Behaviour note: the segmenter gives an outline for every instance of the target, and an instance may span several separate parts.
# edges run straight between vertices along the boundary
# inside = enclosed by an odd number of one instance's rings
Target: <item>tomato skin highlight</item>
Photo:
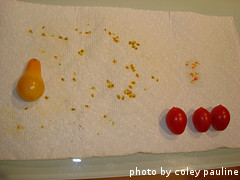
[[[210,127],[212,123],[212,118],[210,113],[205,109],[201,107],[202,108],[197,109],[194,113],[192,118],[193,122],[194,125],[197,131],[202,133],[208,131],[208,130]]]
[[[226,129],[229,124],[230,120],[230,114],[228,110],[224,106],[220,105],[216,106],[211,112],[212,118],[212,125],[214,129],[218,131],[222,131]]]
[[[179,135],[183,133],[186,127],[187,121],[187,117],[185,113],[182,109],[175,107],[174,107],[170,110],[169,111],[166,116],[166,122],[168,127],[171,132],[177,135]]]

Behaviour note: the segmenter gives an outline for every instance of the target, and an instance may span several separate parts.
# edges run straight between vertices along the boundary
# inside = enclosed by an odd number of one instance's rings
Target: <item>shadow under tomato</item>
[[[221,131],[216,131],[212,126],[212,124],[209,129],[206,133],[209,137],[214,137],[218,136]]]
[[[173,134],[169,129],[166,123],[166,116],[167,114],[170,109],[166,109],[160,114],[159,119],[159,131],[163,136],[169,140],[175,140],[177,137],[177,135]]]

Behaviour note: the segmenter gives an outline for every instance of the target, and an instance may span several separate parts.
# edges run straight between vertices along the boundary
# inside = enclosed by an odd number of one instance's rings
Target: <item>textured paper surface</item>
[[[232,17],[216,17],[184,12],[168,12],[99,7],[72,7],[41,5],[12,1],[0,0],[0,80],[1,87],[0,106],[0,159],[35,159],[82,158],[96,156],[109,156],[133,154],[138,152],[155,153],[165,153],[199,151],[215,149],[220,147],[239,148],[240,129],[239,113],[240,95],[240,52],[238,37]],[[37,58],[41,61],[42,73],[46,88],[43,97],[35,102],[26,102],[20,99],[16,92],[16,83],[24,71],[27,63],[30,58]],[[201,106],[210,110],[220,103],[228,108],[231,114],[231,121],[228,128],[222,132],[215,132],[211,126],[209,131],[203,134],[197,133],[191,122],[193,111]],[[165,125],[165,116],[168,110],[174,106],[182,108],[188,115],[188,124],[184,133],[179,136],[171,134]],[[123,91],[129,87],[131,81],[135,81],[132,91],[136,94],[136,98],[130,98],[125,95],[125,100],[118,99],[117,95],[124,95]],[[191,84],[192,63],[186,66],[187,61],[201,63],[193,70],[198,73],[198,80]],[[129,45],[129,41],[135,41],[141,45],[135,50]],[[135,72],[124,67],[132,64],[135,68]],[[108,88],[107,79],[114,84],[114,88]],[[77,52],[83,49],[82,55]],[[114,40],[116,36],[120,37]]]

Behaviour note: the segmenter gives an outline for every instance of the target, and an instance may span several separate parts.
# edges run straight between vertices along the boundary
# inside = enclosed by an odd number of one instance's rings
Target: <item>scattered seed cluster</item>
[[[110,31],[105,28],[104,31],[107,32],[109,36],[111,36],[114,42],[117,43],[119,42],[119,36],[118,36],[114,33]]]
[[[75,32],[76,31],[80,34],[82,34],[82,31],[78,31],[80,30],[77,28],[75,28]]]
[[[109,89],[113,89],[114,88],[114,84],[108,80],[105,82],[107,82],[107,86]]]
[[[41,28],[43,31],[42,33],[41,31],[41,36],[43,37],[47,37],[47,36],[51,37],[55,37],[55,35],[51,34],[52,35],[47,35],[45,31],[44,33],[44,31],[46,28],[47,27],[43,26]],[[60,35],[56,36],[59,38],[57,39],[64,40],[69,40],[69,38],[68,37],[64,37]],[[28,31],[28,33],[33,34],[33,32],[30,28]]]
[[[138,43],[135,41],[130,41],[128,42],[129,46],[131,46],[133,49],[138,50],[138,49],[140,45],[140,43]]]
[[[137,71],[136,70],[133,64],[130,64],[130,68],[132,71],[133,72]]]
[[[125,95],[126,96],[130,98],[136,98],[136,94],[135,93],[134,94],[132,90],[136,84],[136,82],[135,81],[131,81],[129,85],[128,84],[128,88],[123,91],[123,95],[122,96],[118,94],[117,96],[116,94],[117,99],[118,99],[121,100],[119,99],[124,100],[125,99]]]
[[[85,34],[91,34],[91,31],[85,31]]]
[[[126,65],[125,68],[128,69],[129,69],[133,72],[137,71],[136,70],[133,64],[130,64],[130,66]]]
[[[85,51],[86,50],[82,49],[78,51],[78,55],[82,56]]]
[[[133,93],[132,89],[133,91],[135,84],[136,86],[136,82],[135,81],[131,81],[130,84],[129,84],[127,89],[123,90],[123,92],[124,96],[123,94],[122,97],[119,95],[117,95],[117,98],[120,99],[124,100],[125,98],[125,94],[127,97],[132,98],[136,98],[136,94],[134,93]],[[134,74],[136,71],[136,69],[134,65],[132,64],[128,65],[127,66],[126,64],[125,69],[131,70]],[[135,74],[138,79],[140,77],[138,73]]]
[[[127,89],[126,88],[123,92],[124,94],[130,98],[136,98],[136,94],[134,94],[131,90]]]
[[[53,55],[54,59],[56,59],[57,61],[58,58],[59,57],[55,55],[54,57]],[[59,66],[61,66],[61,63],[58,63]]]
[[[95,96],[94,93],[91,93],[90,96],[92,98],[96,97]],[[90,89],[91,90],[95,90],[96,89],[93,85]]]
[[[125,69],[129,69],[133,72],[137,71],[136,70],[134,66],[132,65],[134,64],[130,64],[130,66],[126,65],[125,68]],[[140,77],[138,73],[135,74],[138,79]]]
[[[193,83],[197,81],[198,79],[199,81],[199,74],[196,70],[196,68],[201,64],[197,61],[193,62],[187,61],[185,65],[189,67],[191,72],[189,74],[192,78],[193,79],[189,82]]]
[[[92,31],[90,30],[88,31],[80,31],[79,28],[75,28],[75,31],[79,33],[77,34],[82,34],[84,32],[84,34],[88,35],[92,33]],[[89,26],[89,24],[86,25]]]
[[[113,127],[115,124],[115,122],[111,119],[110,119],[107,121],[112,124]],[[102,118],[107,119],[107,115],[106,114],[102,116],[104,117]]]
[[[151,78],[152,79],[156,81],[157,82],[159,82],[159,79],[158,78],[154,78],[156,77],[152,75]]]
[[[76,82],[77,81],[76,77],[74,77],[72,78],[73,82]],[[73,75],[76,76],[76,74],[78,73],[74,72]]]
[[[130,81],[130,83],[125,88],[127,89],[123,89],[121,94],[116,94],[116,98],[123,101],[127,98],[131,99],[132,98],[136,98],[136,94],[134,93],[134,89],[136,85],[136,81]],[[67,37],[63,37],[62,35],[56,34],[48,34],[44,25],[40,28],[42,29],[40,35],[45,38],[49,37],[54,38],[54,37],[58,39],[67,41],[70,39]],[[119,36],[105,28],[104,31],[112,38],[113,42],[118,43],[119,41]],[[127,64],[124,68],[134,73],[136,77],[136,78],[140,78],[140,76],[136,71],[136,67],[132,64],[128,65]],[[128,43],[130,47],[131,47],[136,50],[138,50],[141,44],[135,41],[129,41]],[[85,31],[80,31],[80,29],[79,28],[75,28],[76,33],[88,35],[92,33],[92,31],[91,30]],[[107,84],[107,88],[112,89],[114,88],[114,84],[110,81],[106,79]],[[82,49],[81,49],[77,52],[79,56],[83,56],[86,50]],[[74,77],[78,74],[75,72],[72,74],[74,75],[72,78],[73,82],[77,81],[76,77]],[[92,91],[90,94],[90,98],[94,98],[96,96],[95,95]],[[106,121],[110,122],[114,127],[115,122],[111,119]],[[194,68],[198,65],[195,61],[195,65],[193,62],[192,67],[192,68],[194,72]],[[153,76],[150,77],[157,82],[159,81],[158,79]],[[76,108],[72,107],[70,107],[71,112],[72,111],[76,111]],[[106,114],[102,116],[104,119],[108,119],[108,117]],[[29,34],[33,34],[34,32],[30,29],[28,31]],[[114,58],[111,63],[116,64],[117,62]],[[52,57],[55,59],[59,59],[60,58],[56,55]],[[93,85],[90,89],[94,90],[96,89]],[[85,105],[86,109],[91,107],[89,105]],[[193,71],[192,76],[192,78],[194,74],[196,77],[196,75],[195,71],[194,73]],[[62,77],[61,80],[63,82],[66,80]],[[50,97],[46,96],[45,96],[46,101]],[[147,88],[144,88],[144,91],[147,91]],[[27,106],[24,110],[25,110],[29,109],[28,108]],[[45,52],[43,49],[42,53],[44,54]],[[18,130],[22,127],[18,126]],[[45,126],[41,126],[42,129]],[[59,63],[60,67],[61,63]],[[86,25],[89,26],[89,24]],[[39,34],[37,33],[35,33],[35,34]]]

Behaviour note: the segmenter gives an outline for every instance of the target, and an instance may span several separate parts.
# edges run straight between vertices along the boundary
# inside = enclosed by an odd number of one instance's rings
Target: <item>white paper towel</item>
[[[70,7],[33,4],[14,1],[0,0],[0,82],[1,86],[0,107],[0,160],[7,159],[45,159],[68,158],[83,158],[95,156],[106,156],[125,155],[139,152],[154,153],[163,153],[201,151],[209,150],[221,147],[239,148],[240,129],[239,113],[240,95],[240,50],[238,37],[232,17],[215,17],[186,12],[165,12],[103,7]],[[43,97],[35,102],[26,102],[20,99],[16,92],[16,83],[24,71],[27,63],[30,58],[36,58],[40,60],[42,67],[42,74],[46,87]],[[191,117],[194,111],[201,106],[210,110],[215,106],[220,104],[226,106],[231,114],[231,121],[228,128],[222,132],[215,132],[212,127],[207,133],[197,133],[191,122]],[[188,124],[184,133],[179,136],[171,134],[165,125],[165,116],[168,110],[174,106],[182,108],[188,115]],[[136,94],[136,98],[129,98],[126,94],[124,100],[118,99],[117,95],[123,96],[125,89],[129,89]],[[193,72],[197,72],[198,80],[191,83]],[[196,66],[193,71],[191,66],[195,62],[200,62]],[[133,48],[131,42],[136,41]],[[114,87],[110,88],[112,83]]]

